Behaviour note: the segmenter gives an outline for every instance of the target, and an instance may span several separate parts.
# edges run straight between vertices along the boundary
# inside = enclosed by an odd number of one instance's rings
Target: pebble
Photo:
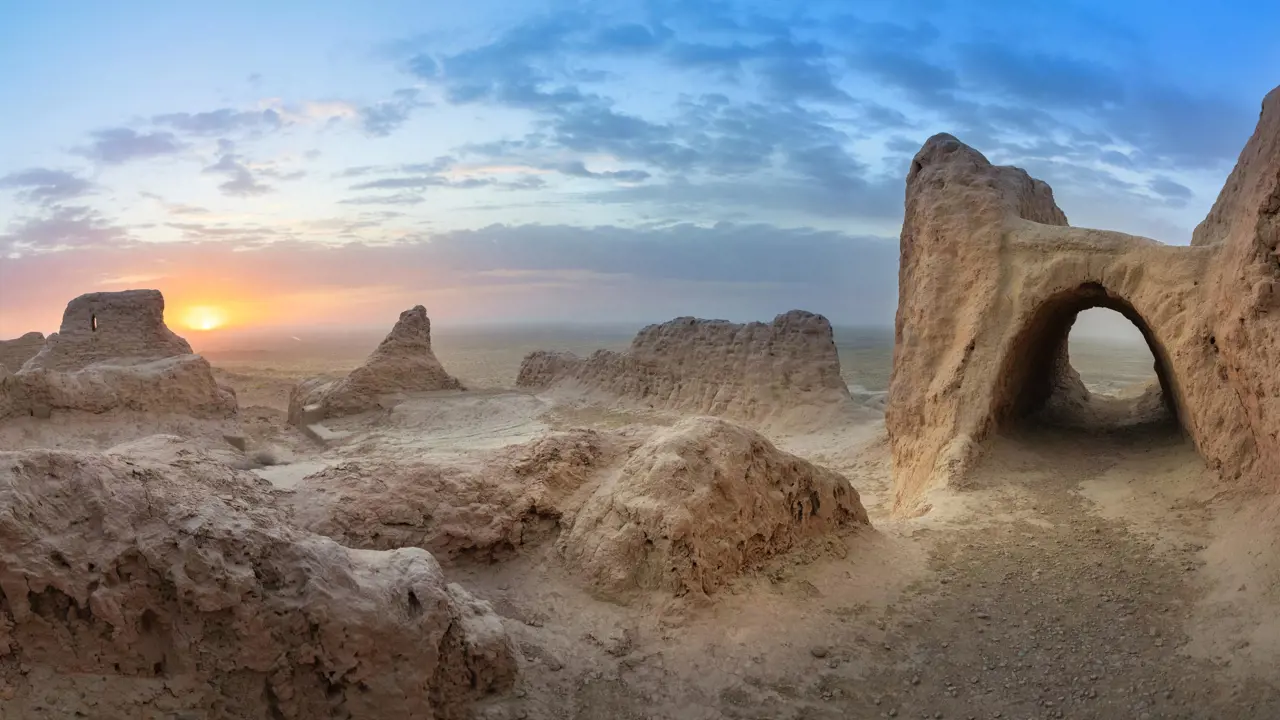
[[[828,648],[824,646],[811,646],[810,652],[813,657],[818,658],[823,658],[827,656],[829,652]]]

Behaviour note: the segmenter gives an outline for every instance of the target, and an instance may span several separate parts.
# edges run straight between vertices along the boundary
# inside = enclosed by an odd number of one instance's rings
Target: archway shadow
[[[1162,436],[1184,438],[1179,418],[1180,403],[1166,352],[1148,324],[1128,301],[1096,283],[1086,283],[1055,295],[1043,302],[1018,334],[1002,365],[994,398],[993,416],[1000,434],[1042,438],[1045,430],[1056,429],[1069,434],[1105,434],[1117,442],[1126,440],[1140,445]],[[1079,313],[1094,308],[1107,308],[1127,318],[1140,332],[1153,359],[1156,382],[1147,387],[1133,389],[1116,397],[1091,393],[1071,364],[1068,347],[1069,334]]]

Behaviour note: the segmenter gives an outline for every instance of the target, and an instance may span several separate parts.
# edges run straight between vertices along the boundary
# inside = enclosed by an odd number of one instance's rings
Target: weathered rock
[[[218,418],[234,415],[237,409],[234,391],[216,383],[210,364],[163,324],[163,297],[154,290],[134,290],[121,292],[83,295],[69,303],[59,332],[49,336],[40,351],[17,372],[0,380],[0,419],[18,416],[48,417],[51,412],[64,410],[93,413],[127,410]]]
[[[334,381],[315,379],[304,381],[294,388],[290,398],[289,421],[295,425],[310,424],[326,418],[360,413],[378,408],[380,399],[386,395],[399,392],[462,390],[464,385],[446,372],[432,351],[429,319],[423,306],[419,305],[403,312],[392,330],[364,363],[344,378]]]
[[[576,514],[572,527],[561,536],[558,546],[568,565],[583,575],[594,592],[620,601],[636,590],[663,590],[679,595],[713,593],[739,573],[807,541],[841,529],[870,524],[858,494],[844,476],[779,450],[756,431],[715,418],[697,417],[658,431],[628,457],[619,470],[608,475]]]
[[[772,323],[737,324],[719,320],[703,320],[686,317],[642,329],[625,354],[601,350],[584,359],[567,353],[534,352],[523,360],[516,383],[522,388],[541,389],[556,387],[602,393],[643,407],[722,416],[758,425],[803,423],[820,424],[856,407],[840,374],[839,360],[830,323],[823,316],[797,310],[777,316]]]
[[[64,371],[77,370],[99,362],[108,361],[118,364],[192,354],[192,350],[186,341],[168,329],[164,322],[164,302],[162,294],[156,290],[129,290],[120,292],[106,292],[81,295],[70,302],[65,310],[59,332],[49,336],[40,350],[29,362],[28,368]]]
[[[489,606],[447,582],[430,554],[414,548],[382,552],[352,550],[293,527],[281,512],[270,508],[264,481],[226,466],[174,437],[154,437],[98,455],[43,450],[0,453],[0,609],[0,663],[22,664],[25,674],[10,676],[14,692],[0,695],[0,715],[7,717],[156,717],[315,718],[463,718],[471,701],[484,693],[510,686],[516,670],[512,646]]]
[[[0,365],[6,368],[11,372],[17,372],[29,359],[37,354],[43,346],[45,341],[44,335],[39,332],[29,332],[18,338],[0,342]]]
[[[1280,277],[1280,92],[1278,88],[1265,99],[1260,122],[1212,211],[1196,231],[1192,247],[1165,246],[1148,239],[1113,232],[1068,227],[1047,185],[1016,168],[992,166],[981,154],[948,135],[933,136],[915,157],[907,180],[893,368],[886,418],[894,461],[896,509],[916,510],[925,491],[964,472],[994,429],[1011,426],[1053,404],[1055,393],[1071,387],[1065,339],[1078,312],[1104,306],[1124,314],[1143,333],[1155,359],[1163,398],[1205,459],[1225,476],[1275,486],[1280,457],[1280,378],[1274,371],[1280,358],[1280,295],[1276,290]]]
[[[550,433],[527,443],[504,448],[479,464],[452,465],[434,462],[368,458],[347,461],[310,476],[283,499],[300,525],[351,547],[381,549],[412,546],[426,549],[444,561],[462,558],[490,561],[508,558],[526,544],[549,537],[558,530],[561,517],[577,508],[572,496],[608,465],[618,443],[608,435],[588,430]]]

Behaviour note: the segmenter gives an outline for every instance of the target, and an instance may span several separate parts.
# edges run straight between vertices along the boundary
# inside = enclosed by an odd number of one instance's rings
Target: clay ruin
[[[538,390],[553,389],[599,395],[638,407],[720,416],[757,425],[831,422],[854,409],[854,403],[841,376],[831,325],[824,316],[798,310],[777,316],[772,323],[735,323],[686,317],[642,328],[624,354],[601,349],[585,359],[569,353],[537,351],[525,357],[516,380],[519,387]]]
[[[0,342],[0,367],[4,367],[10,373],[20,370],[28,360],[41,350],[46,339],[41,332],[28,332],[18,338]]]
[[[16,372],[0,380],[0,418],[27,416],[45,418],[55,411],[74,411],[100,414],[117,410],[182,414],[196,417],[219,418],[233,416],[237,408],[234,392],[217,384],[210,364],[164,324],[164,297],[155,289],[85,294],[72,300],[66,308],[59,332],[46,337],[41,348]]]
[[[432,351],[430,322],[425,307],[418,305],[401,313],[394,327],[363,364],[340,380],[326,381],[318,378],[304,381],[296,387],[290,397],[289,423],[308,427],[327,418],[361,413],[379,408],[383,397],[397,393],[465,389],[461,382],[447,373]]]
[[[1065,341],[1078,312],[1100,306],[1120,312],[1141,331],[1154,357],[1163,402],[1211,466],[1227,477],[1254,483],[1275,482],[1254,470],[1280,466],[1280,447],[1275,418],[1280,417],[1280,345],[1276,310],[1280,305],[1280,92],[1277,88],[1264,99],[1260,120],[1208,217],[1196,228],[1191,246],[1167,246],[1150,239],[1109,231],[1069,227],[1048,186],[1018,168],[993,166],[980,153],[947,134],[931,137],[913,160],[907,180],[893,369],[886,419],[892,450],[897,510],[919,510],[924,493],[966,472],[991,434],[1037,413],[1071,382]]]

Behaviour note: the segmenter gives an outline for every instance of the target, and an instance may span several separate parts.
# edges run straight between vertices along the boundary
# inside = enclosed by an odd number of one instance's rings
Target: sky
[[[1210,206],[1254,125],[1262,96],[1280,81],[1280,2],[944,0],[769,2],[698,0],[464,2],[94,2],[36,3],[0,0],[0,338],[56,329],[65,303],[81,293],[150,286],[166,293],[168,322],[181,328],[385,325],[402,309],[421,302],[437,324],[652,321],[687,315],[748,321],[799,308],[824,313],[838,324],[892,324],[906,168],[926,137],[948,131],[1000,163],[1020,166],[1048,182],[1073,225],[1111,228],[1182,245]]]

